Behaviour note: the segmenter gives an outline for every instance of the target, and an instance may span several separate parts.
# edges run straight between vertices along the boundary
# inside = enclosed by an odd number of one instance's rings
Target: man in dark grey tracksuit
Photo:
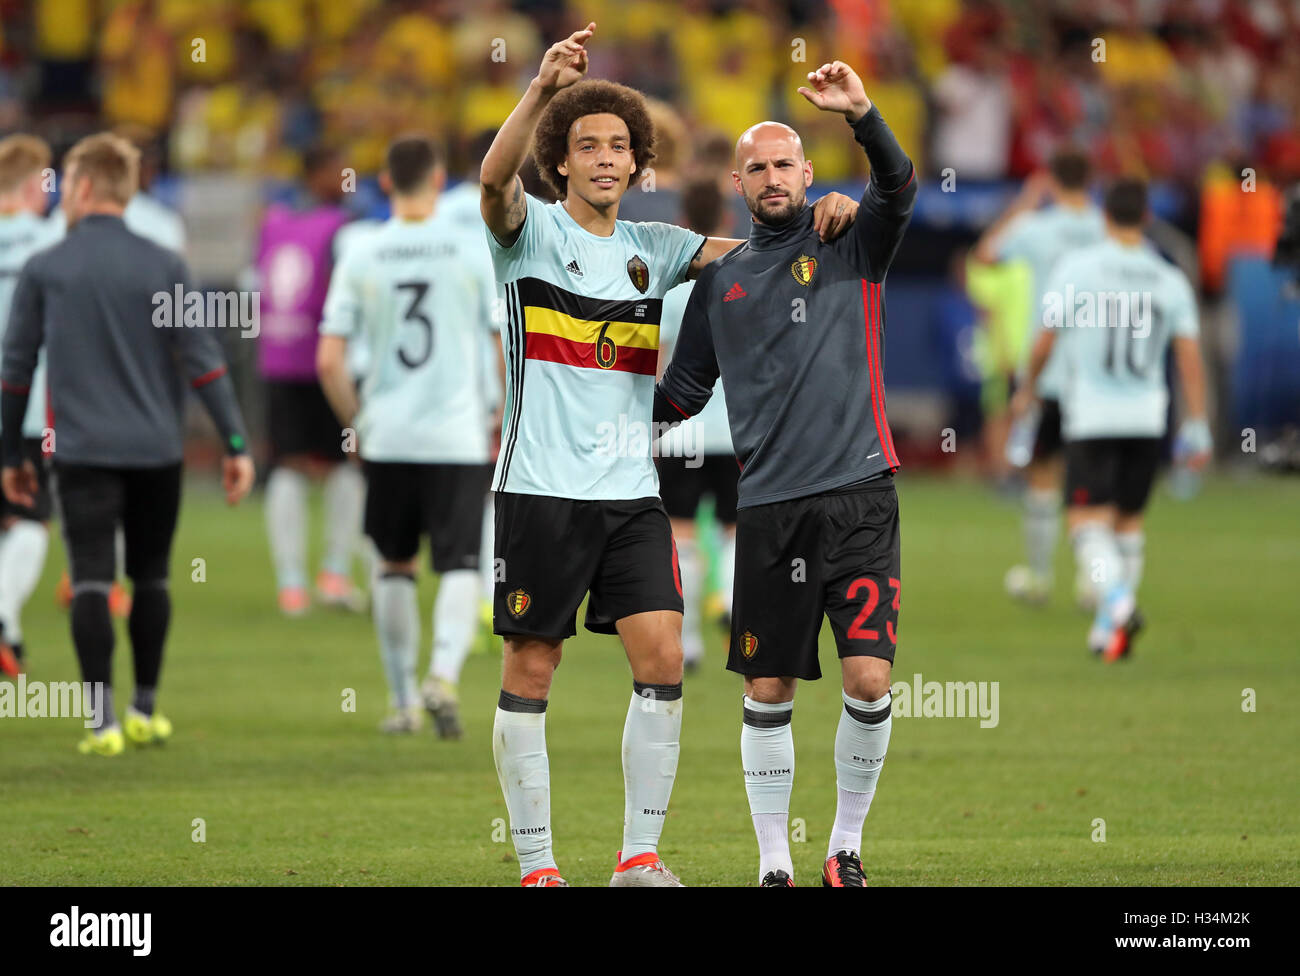
[[[68,236],[26,262],[16,286],[0,365],[0,426],[3,432],[3,488],[9,499],[22,502],[34,485],[34,470],[22,453],[21,424],[39,351],[46,348],[49,396],[55,439],[52,456],[73,584],[72,633],[85,682],[102,682],[106,695],[92,732],[81,745],[82,752],[114,755],[123,747],[110,692],[113,633],[107,599],[115,573],[115,530],[121,524],[125,541],[125,571],[135,585],[129,623],[136,681],[135,697],[127,712],[126,737],[142,744],[168,737],[171,726],[153,708],[170,614],[168,564],[180,497],[185,380],[195,389],[219,431],[226,450],[222,481],[232,504],[245,495],[254,478],[242,420],[217,336],[202,317],[173,306],[178,286],[187,294],[192,280],[182,258],[127,230],[120,214],[135,189],[137,155],[127,143],[110,135],[91,136],[72,149],[65,165],[62,205],[68,217]]]
[[[829,617],[842,665],[845,700],[835,747],[840,799],[822,880],[826,886],[862,886],[861,830],[891,734],[890,671],[894,655],[901,583],[897,501],[891,476],[899,464],[885,414],[883,375],[884,279],[908,222],[916,193],[914,169],[850,68],[836,61],[810,74],[804,96],[819,108],[844,114],[868,157],[872,174],[853,228],[836,242],[821,242],[804,196],[813,174],[794,131],[772,122],[754,126],[738,142],[735,181],[754,217],[749,240],[703,270],[688,305],[671,362],[656,391],[656,421],[673,421],[700,412],[720,374],[726,386],[730,426],[740,467],[735,593],[728,668],[746,676],[741,758],[760,850],[760,885],[786,887],[793,883],[786,828],[794,755],[790,724],[796,679],[819,679],[817,642],[823,616]]]

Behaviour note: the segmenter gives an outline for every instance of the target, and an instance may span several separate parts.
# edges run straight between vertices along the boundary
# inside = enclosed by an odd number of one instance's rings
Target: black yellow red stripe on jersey
[[[516,282],[525,330],[525,358],[583,368],[623,371],[652,376],[656,373],[662,299],[609,300],[580,296],[537,278],[522,278]]]

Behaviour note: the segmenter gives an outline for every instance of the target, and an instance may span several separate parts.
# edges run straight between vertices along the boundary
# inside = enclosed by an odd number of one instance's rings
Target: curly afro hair
[[[628,127],[636,166],[629,177],[629,187],[654,158],[655,130],[645,97],[633,88],[612,82],[600,80],[588,80],[579,82],[562,90],[553,97],[544,111],[535,133],[532,153],[540,176],[562,200],[567,194],[567,177],[558,172],[558,167],[567,157],[569,133],[574,122],[583,116],[608,113],[620,117]]]

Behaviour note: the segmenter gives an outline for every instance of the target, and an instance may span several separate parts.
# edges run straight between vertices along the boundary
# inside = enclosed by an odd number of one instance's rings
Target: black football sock
[[[108,602],[109,582],[76,584],[71,607],[71,626],[73,640],[80,666],[83,681],[102,688],[103,706],[96,718],[95,732],[117,721],[112,707],[111,668],[114,637]]]
[[[132,646],[136,690],[132,706],[146,715],[152,715],[155,695],[160,673],[166,636],[170,622],[171,604],[166,581],[137,581],[134,586],[132,606],[128,622],[128,629]]]

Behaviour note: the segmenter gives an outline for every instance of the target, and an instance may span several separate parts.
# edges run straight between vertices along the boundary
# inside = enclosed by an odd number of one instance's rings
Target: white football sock
[[[493,734],[494,757],[499,780],[508,809],[512,839],[519,862],[521,878],[538,869],[556,866],[552,849],[549,770],[545,733],[545,700],[524,699],[503,691],[495,715]]]
[[[1040,579],[1051,580],[1053,573],[1054,556],[1058,536],[1060,501],[1058,493],[1031,489],[1026,493],[1024,519],[1024,535],[1028,565]]]
[[[734,599],[734,585],[736,550],[736,535],[733,527],[730,531],[723,529],[722,540],[719,555],[719,581],[723,604],[728,615],[732,614]]]
[[[704,644],[700,626],[701,620],[700,597],[703,586],[700,569],[700,557],[698,544],[694,538],[680,538],[676,542],[680,578],[683,600],[683,629],[682,633],[683,659],[688,662],[697,662],[703,658]]]
[[[863,823],[868,813],[887,751],[892,728],[891,695],[887,692],[882,698],[871,702],[854,699],[843,692],[844,708],[841,713],[835,744],[835,761],[837,773],[837,811],[828,846],[828,858],[840,850],[861,853]]]
[[[480,560],[479,570],[482,590],[481,598],[490,603],[494,601],[495,587],[494,525],[494,507],[493,494],[489,492],[485,503],[481,536]]]
[[[793,867],[787,829],[790,797],[794,779],[794,749],[791,722],[793,702],[773,704],[756,702],[746,696],[743,700],[743,720],[741,738],[741,754],[745,786],[760,852],[759,881],[770,871],[784,870],[793,878]]]
[[[1129,589],[1135,593],[1139,587],[1142,578],[1144,566],[1144,549],[1145,539],[1144,532],[1140,529],[1132,532],[1116,533],[1115,538],[1121,560],[1123,578]]]
[[[268,536],[278,588],[306,587],[306,533],[308,480],[304,474],[284,466],[278,466],[269,475],[266,486],[265,513]]]
[[[403,573],[380,574],[374,584],[372,595],[373,619],[393,705],[397,709],[409,708],[419,703],[415,678],[420,632],[417,590],[415,579]]]
[[[357,549],[362,526],[365,491],[365,480],[357,464],[345,462],[336,464],[324,482],[325,533],[326,545],[322,566],[327,571],[350,576],[352,558]]]
[[[1120,553],[1111,527],[1101,522],[1088,522],[1081,525],[1074,531],[1072,538],[1080,573],[1096,596],[1100,607],[1109,592],[1122,581]]]
[[[442,574],[433,611],[434,642],[430,668],[431,674],[454,685],[458,683],[462,667],[471,647],[478,619],[478,603],[480,582],[477,571],[470,569],[461,569]]]
[[[634,682],[634,692],[629,705],[622,742],[622,750],[625,787],[625,819],[621,857],[625,861],[640,854],[657,851],[678,766],[683,701],[681,685],[653,685]]]
[[[5,639],[12,644],[22,642],[21,610],[40,579],[48,546],[48,530],[42,523],[26,519],[19,519],[4,533],[0,548],[0,622],[3,626]]]

